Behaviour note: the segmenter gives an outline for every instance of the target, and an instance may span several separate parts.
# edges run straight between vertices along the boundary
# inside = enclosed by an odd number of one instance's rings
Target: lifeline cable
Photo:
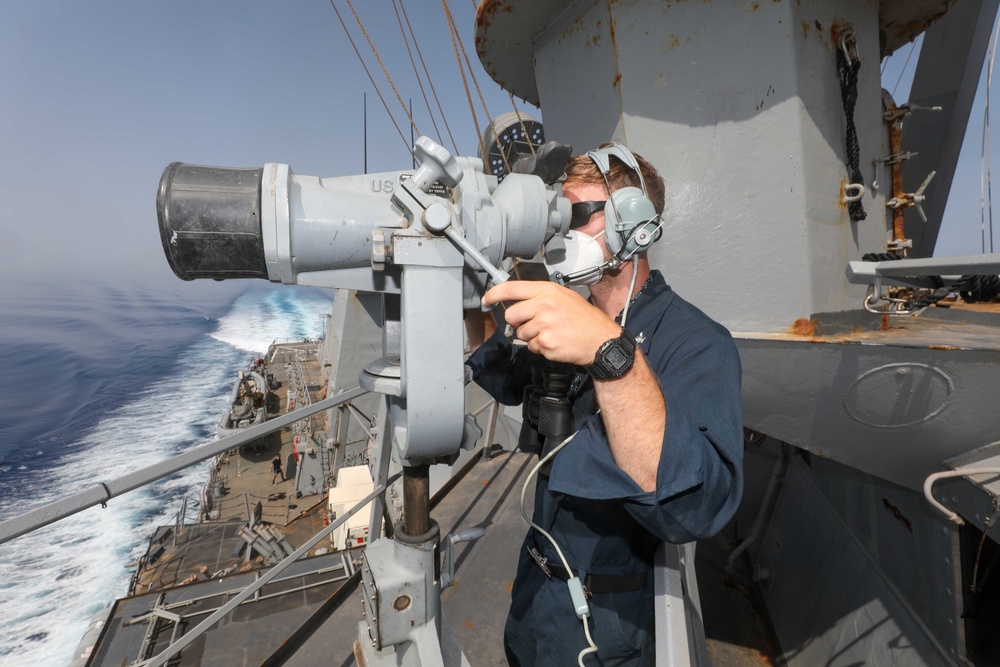
[[[400,0],[399,6],[419,59],[438,109],[440,113],[443,123],[454,148],[454,155],[460,155],[459,150],[449,125],[444,111],[438,96],[429,71],[424,60],[419,44],[414,32],[407,13],[404,2]]]

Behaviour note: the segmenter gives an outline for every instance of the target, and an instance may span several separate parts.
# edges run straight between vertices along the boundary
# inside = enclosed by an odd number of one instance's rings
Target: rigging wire
[[[986,212],[988,210],[989,225],[990,253],[994,251],[993,232],[991,182],[991,171],[989,107],[993,67],[996,55],[998,31],[995,27],[992,39],[992,43],[987,70],[987,83],[984,110],[984,124],[981,154],[981,222],[982,249],[985,254],[986,240],[985,230]],[[983,190],[984,172],[986,181],[985,194]]]
[[[346,1],[354,16],[381,68],[383,72],[405,113],[413,129],[420,135],[420,132],[415,123],[411,115],[407,106],[396,87],[361,20],[354,7],[352,0],[346,0]]]
[[[986,249],[985,236],[985,153],[986,131],[984,126],[981,148],[980,170],[981,212],[981,252],[985,254]]]
[[[514,111],[518,119],[518,121],[524,136],[527,142],[532,155],[536,155],[536,151],[533,143],[528,133],[523,119],[517,106],[512,92],[508,91],[508,94]]]
[[[456,38],[462,54],[463,59],[471,77],[481,105],[487,118],[492,125],[492,117],[487,106],[472,65],[469,58],[459,31],[448,6],[448,0],[442,0],[448,23]]]
[[[486,104],[485,100],[459,32],[450,11],[447,0],[442,0],[448,23],[458,41],[465,63],[471,76],[481,104],[495,136],[496,129],[493,124],[493,119]],[[535,148],[531,140],[520,112],[517,106],[512,92],[508,91],[509,98],[513,109],[532,155],[536,154]],[[501,149],[501,154],[508,174],[511,170],[506,154]],[[485,150],[483,150],[483,157],[485,162]],[[473,0],[474,7],[477,4]],[[461,69],[461,61],[458,65]]]
[[[444,11],[453,36],[453,45],[456,38],[473,83],[490,127],[495,137],[496,131],[492,117],[487,106],[483,95],[460,34],[449,7],[448,0],[442,0]],[[507,173],[511,172],[505,152],[502,150],[500,151]],[[487,158],[485,148],[481,146],[484,163],[487,163]],[[461,61],[458,66],[461,68]],[[478,121],[477,124],[476,122],[478,132]],[[482,138],[480,142],[482,145]]]
[[[905,72],[909,62],[916,48],[918,40],[922,43],[923,35],[922,33],[918,38],[918,39],[911,43],[911,48],[909,52],[892,91],[892,97],[895,98],[896,91]]]
[[[417,69],[416,62],[411,51],[409,41],[405,32],[397,3],[397,0],[392,0],[392,2],[403,41],[406,50],[413,69],[414,75],[419,87],[433,126],[435,130],[438,142],[442,143],[442,136],[431,108],[420,76]]]
[[[433,96],[449,137],[450,138],[456,155],[460,153],[449,125],[442,105],[439,99],[429,71],[427,67],[417,40],[408,16],[403,0],[400,0],[399,5],[401,10],[416,51]]]
[[[447,5],[447,0],[442,0],[445,12],[446,20],[449,26],[449,32],[463,84],[478,139],[480,152],[483,158],[484,165],[488,171],[492,174],[492,170],[486,157],[486,154],[483,136],[475,110],[464,69],[460,57],[454,27],[454,23]],[[506,164],[506,158],[504,155],[504,160]]]
[[[400,138],[403,142],[408,152],[413,156],[413,148],[407,141],[386,102],[366,65],[337,8],[333,0],[329,1],[336,14],[364,70],[384,107]]]

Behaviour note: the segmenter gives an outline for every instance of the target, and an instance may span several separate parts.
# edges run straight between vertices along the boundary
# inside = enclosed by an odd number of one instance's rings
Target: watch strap
[[[619,336],[608,340],[599,347],[593,363],[585,367],[588,373],[596,379],[602,380],[619,378],[629,371],[634,363],[636,352],[636,341],[633,335],[623,327],[622,332]]]

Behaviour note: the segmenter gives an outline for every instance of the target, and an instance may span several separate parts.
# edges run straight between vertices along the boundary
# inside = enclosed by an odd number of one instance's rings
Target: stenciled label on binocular
[[[443,198],[450,199],[452,194],[450,189],[444,185],[441,181],[437,180],[431,184],[427,192],[429,195]],[[406,180],[413,175],[409,173],[400,174],[400,183]],[[388,185],[389,189],[385,189],[384,184],[382,191],[387,193],[393,191],[393,186],[389,181],[385,181]],[[375,189],[375,185],[376,181],[373,181],[373,191],[378,192],[379,190]]]

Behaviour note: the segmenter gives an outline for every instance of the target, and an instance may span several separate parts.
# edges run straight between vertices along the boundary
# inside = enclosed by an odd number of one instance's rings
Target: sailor
[[[283,483],[285,480],[284,474],[283,472],[280,453],[273,458],[271,462],[272,476],[272,484],[274,484],[276,479],[280,476]]]
[[[661,233],[665,183],[648,162],[619,144],[611,144],[569,161],[562,190],[572,204],[573,216],[569,238],[557,237],[545,247],[546,265],[557,282],[512,281],[491,288],[483,298],[484,306],[507,305],[503,317],[516,333],[515,345],[488,315],[469,313],[466,320],[473,352],[468,361],[476,381],[503,404],[520,404],[538,361],[571,370],[566,392],[572,412],[571,438],[536,477],[533,525],[546,531],[552,541],[533,526],[522,544],[504,639],[510,665],[576,665],[579,654],[596,644],[597,656],[584,656],[584,664],[653,665],[655,652],[652,561],[659,540],[683,543],[714,536],[733,516],[742,495],[742,437],[739,358],[729,332],[671,290],[659,271],[651,271],[646,253]],[[573,574],[580,576],[590,615],[580,622],[567,583]],[[588,285],[589,300],[566,286]],[[543,455],[562,443],[544,442]]]

